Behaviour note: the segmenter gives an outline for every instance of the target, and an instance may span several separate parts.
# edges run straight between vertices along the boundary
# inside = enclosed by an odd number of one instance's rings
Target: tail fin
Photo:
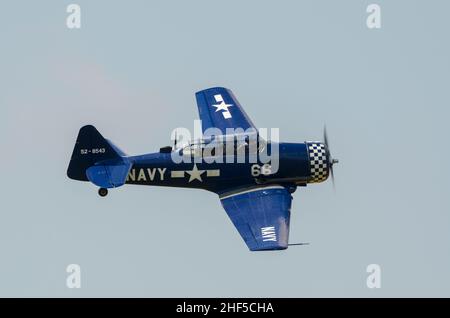
[[[87,169],[102,161],[114,159],[121,159],[125,154],[118,148],[102,136],[93,125],[87,125],[80,129],[72,155],[67,172],[69,178],[82,181],[90,181],[86,173]]]

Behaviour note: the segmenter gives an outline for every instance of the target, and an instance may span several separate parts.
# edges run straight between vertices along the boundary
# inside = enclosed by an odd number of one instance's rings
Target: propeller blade
[[[331,178],[334,192],[335,190],[336,192],[335,181],[333,167],[331,164],[330,168]]]
[[[334,174],[333,165],[338,162],[338,160],[332,158],[331,153],[329,148],[328,137],[326,127],[326,125],[324,125],[324,134],[323,132],[324,139],[324,143],[326,147],[327,155],[329,161],[328,164],[329,168],[334,191],[336,191],[335,185],[335,181]]]
[[[327,147],[328,150],[328,140],[326,128],[326,125],[324,125],[324,142]]]

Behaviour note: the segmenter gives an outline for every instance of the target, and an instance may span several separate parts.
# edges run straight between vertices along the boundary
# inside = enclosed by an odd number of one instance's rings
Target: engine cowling
[[[324,143],[320,142],[306,142],[307,146],[309,159],[310,170],[311,176],[307,183],[319,183],[325,181],[328,177],[330,173],[329,153],[327,147]]]

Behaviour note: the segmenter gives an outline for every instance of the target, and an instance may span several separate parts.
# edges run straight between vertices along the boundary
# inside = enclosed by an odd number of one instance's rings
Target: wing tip
[[[225,87],[217,86],[213,86],[215,87],[211,87],[197,91],[196,94],[196,95],[201,94],[207,93],[211,91],[217,91],[224,90],[230,92],[231,90]]]
[[[249,250],[253,252],[260,251],[275,251],[286,250],[288,247],[288,245],[277,245],[273,246],[268,246],[266,247],[262,246],[249,248]]]

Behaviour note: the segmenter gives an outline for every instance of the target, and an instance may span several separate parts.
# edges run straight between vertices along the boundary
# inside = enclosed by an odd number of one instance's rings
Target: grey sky
[[[450,57],[448,1],[173,1],[77,1],[3,1],[0,12],[1,53],[0,58],[0,136],[2,177],[0,215],[0,296],[151,296],[298,297],[318,296],[369,297],[394,296],[450,296],[449,218],[449,109]],[[130,154],[149,153],[169,143],[171,129],[181,126],[191,128],[198,115],[194,95],[197,90],[217,85],[231,88],[257,127],[279,127],[282,141],[320,140],[326,122],[333,153],[341,161],[335,168],[337,190],[335,194],[330,182],[297,190],[293,199],[290,242],[311,242],[310,246],[292,247],[283,252],[249,253],[214,194],[193,190],[127,186],[112,191],[106,199],[99,198],[93,185],[69,180],[65,173],[78,130],[83,124],[94,124],[100,132]],[[370,31],[366,26],[366,6],[372,2],[382,5],[382,29]],[[383,288],[370,291],[366,286],[366,265],[373,263],[381,264]],[[66,6],[73,2],[82,5],[82,29],[66,29]],[[65,267],[73,262],[82,266],[82,289],[67,289]]]

